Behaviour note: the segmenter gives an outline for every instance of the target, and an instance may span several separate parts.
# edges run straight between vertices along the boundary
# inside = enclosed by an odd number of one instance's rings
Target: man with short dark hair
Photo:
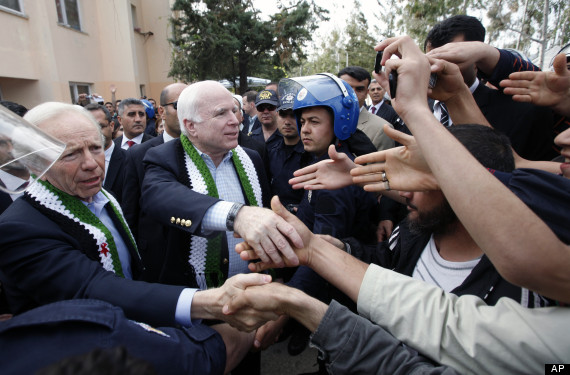
[[[105,174],[103,183],[103,187],[107,190],[112,192],[120,204],[122,199],[124,176],[124,171],[126,151],[115,145],[112,138],[113,124],[111,115],[105,106],[93,103],[85,107],[93,116],[101,128],[101,131],[105,139],[104,143],[105,159]]]
[[[125,150],[130,149],[133,145],[145,142],[153,138],[153,137],[145,133],[146,123],[146,113],[144,104],[139,99],[131,98],[123,99],[118,106],[118,118],[119,122],[123,128],[123,135],[114,140],[115,144]]]
[[[270,177],[270,182],[273,195],[277,195],[285,206],[291,210],[299,204],[303,196],[303,190],[296,190],[292,189],[288,181],[294,177],[292,173],[301,167],[301,159],[304,152],[304,148],[299,135],[295,116],[293,112],[294,93],[288,93],[283,95],[280,101],[280,105],[277,109],[278,115],[277,121],[278,125],[278,129],[282,136],[282,139],[269,149],[268,154]]]
[[[383,126],[387,121],[379,117],[369,113],[365,105],[365,101],[368,94],[368,90],[371,80],[370,73],[363,68],[358,66],[349,66],[338,72],[337,76],[349,84],[353,89],[357,96],[360,108],[360,112],[357,126],[361,131],[365,133],[375,146],[378,151],[394,147],[394,141],[385,135],[383,130]]]
[[[253,131],[262,126],[259,121],[256,107],[255,102],[257,95],[257,91],[247,91],[242,97],[242,101],[244,114],[243,127],[241,130],[244,135],[249,135]]]
[[[459,65],[465,83],[469,88],[481,111],[492,126],[508,136],[515,152],[524,158],[532,160],[550,160],[558,155],[552,147],[553,137],[549,127],[543,124],[552,124],[552,113],[549,109],[536,106],[530,103],[515,102],[509,97],[498,90],[491,89],[481,83],[477,76],[478,71],[475,63]],[[424,43],[425,51],[429,52],[436,48],[442,47],[449,43],[464,42],[484,42],[485,30],[480,21],[474,17],[463,15],[456,15],[436,24],[428,34]],[[443,102],[430,100],[430,104],[437,119],[447,127],[453,123]]]
[[[372,103],[368,110],[369,112],[378,116],[384,119],[397,128],[401,125],[401,120],[393,108],[385,99],[386,90],[374,79],[373,79],[368,87],[370,99],[371,99]]]

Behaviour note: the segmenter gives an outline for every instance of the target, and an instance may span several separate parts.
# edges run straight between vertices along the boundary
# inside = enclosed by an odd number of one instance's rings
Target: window
[[[141,98],[147,99],[146,98],[146,89],[144,84],[142,84],[138,87],[140,87],[140,94]]]
[[[77,103],[78,98],[79,94],[88,94],[88,96],[91,92],[90,84],[84,83],[77,83],[71,82],[69,83],[70,91],[70,96],[72,100],[73,103]]]
[[[0,8],[7,8],[10,10],[17,12],[22,13],[22,11],[21,0],[0,0]]]
[[[78,0],[55,0],[56,4],[57,11],[58,17],[58,22],[63,25],[70,27],[77,30],[81,30],[80,23],[79,11]]]

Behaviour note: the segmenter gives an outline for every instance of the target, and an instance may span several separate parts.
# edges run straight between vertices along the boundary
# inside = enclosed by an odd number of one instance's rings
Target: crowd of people
[[[430,30],[422,51],[409,36],[386,39],[378,44],[384,72],[371,72],[354,65],[337,72],[285,79],[235,96],[216,81],[170,84],[162,90],[158,104],[147,98],[116,100],[114,87],[109,103],[98,96],[81,95],[76,105],[48,101],[29,110],[10,102],[1,103],[44,132],[64,142],[67,148],[51,168],[22,194],[0,192],[0,312],[5,320],[0,323],[1,367],[5,373],[60,373],[65,368],[77,373],[120,367],[120,373],[260,373],[261,351],[291,336],[287,349],[292,356],[303,351],[308,342],[319,350],[319,374],[450,374],[543,373],[546,364],[570,364],[570,342],[563,327],[569,316],[570,290],[570,51],[562,51],[552,62],[552,71],[542,71],[520,54],[485,44],[485,29],[477,18],[460,15],[442,21]],[[6,168],[0,170],[0,180],[5,191],[35,178]],[[430,75],[437,75],[436,85],[429,85]]]

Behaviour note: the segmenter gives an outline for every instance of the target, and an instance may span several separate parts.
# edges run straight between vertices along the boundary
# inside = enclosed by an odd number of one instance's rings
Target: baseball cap
[[[278,97],[275,91],[273,90],[263,90],[258,93],[256,97],[255,104],[256,107],[261,104],[268,104],[275,105],[273,106],[277,107],[280,105]]]

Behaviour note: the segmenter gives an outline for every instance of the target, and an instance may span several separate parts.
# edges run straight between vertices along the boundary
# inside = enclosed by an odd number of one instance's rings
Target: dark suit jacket
[[[145,269],[143,276],[144,280],[153,282],[157,281],[164,257],[165,239],[164,228],[158,222],[141,210],[140,201],[142,184],[144,176],[144,171],[143,160],[148,150],[156,146],[164,144],[164,136],[160,135],[147,142],[132,147],[127,153],[125,164],[124,181],[124,187],[121,205],[126,219],[129,225],[137,242]]]
[[[207,210],[221,199],[195,192],[187,185],[188,179],[184,158],[184,151],[181,142],[177,139],[149,150],[144,158],[145,168],[145,174],[142,189],[142,195],[141,206],[143,211],[150,215],[163,225],[169,228],[167,235],[167,253],[160,279],[161,283],[184,285],[192,286],[195,281],[187,258],[191,235],[200,233],[203,218]],[[257,172],[262,190],[263,206],[268,207],[271,196],[263,164],[257,152],[243,148],[252,160]],[[190,221],[189,227],[171,220],[172,218]],[[222,252],[228,251],[227,244]],[[223,264],[219,267],[224,270]]]
[[[524,158],[532,160],[550,160],[557,155],[552,147],[553,139],[550,129],[552,122],[552,111],[545,107],[539,107],[529,103],[514,102],[511,97],[489,88],[480,83],[473,95],[481,111],[493,127],[508,136],[516,152]]]
[[[380,117],[386,120],[390,123],[396,128],[399,124],[399,117],[396,112],[391,105],[389,105],[385,100],[380,107],[376,112],[375,114]]]
[[[153,136],[145,133],[143,133],[143,137],[141,143],[141,144],[146,142],[154,138]],[[119,137],[113,140],[118,147],[121,148],[121,144],[123,139],[123,135],[122,137]]]
[[[99,261],[93,259],[93,252],[91,244],[84,241],[83,236],[78,236],[72,224],[63,226],[58,221],[58,213],[48,217],[24,197],[15,201],[0,218],[0,280],[5,288],[11,310],[15,314],[43,305],[60,300],[90,298],[99,299],[121,307],[128,318],[155,325],[166,325],[171,326],[175,324],[175,310],[182,287],[178,287],[144,283],[119,277],[103,268]],[[140,260],[112,209],[107,205],[106,209],[124,239],[131,255],[131,267],[135,278],[140,272]]]
[[[250,132],[247,131],[249,126],[249,122],[245,123],[244,121],[244,124],[246,124],[241,131],[243,134],[247,136],[250,133],[257,129],[261,127],[262,125],[259,119],[259,117],[257,117],[252,128]],[[249,116],[248,117],[249,119]]]
[[[117,200],[121,203],[122,198],[124,175],[124,165],[127,152],[119,147],[115,145],[111,157],[108,170],[105,179],[103,187],[108,191],[110,191],[115,196]]]
[[[226,352],[224,343],[220,335],[213,329],[201,324],[194,325],[190,328],[159,327],[165,337],[129,320],[121,309],[102,301],[89,299],[78,299],[58,302],[37,308],[0,323],[0,346],[2,350],[0,365],[3,374],[34,374],[46,366],[74,356],[85,355],[98,347],[117,351],[111,348],[125,347],[133,358],[140,358],[149,363],[161,374],[220,374],[224,371]]]
[[[8,194],[4,192],[0,191],[0,215],[11,205],[13,201],[9,194]]]

